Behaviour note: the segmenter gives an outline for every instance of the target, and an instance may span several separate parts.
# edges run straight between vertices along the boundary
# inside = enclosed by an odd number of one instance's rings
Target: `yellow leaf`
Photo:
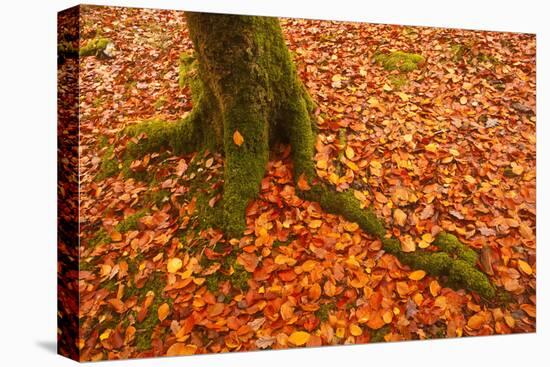
[[[433,236],[429,233],[427,233],[421,236],[422,240],[428,243],[430,243],[434,241]]]
[[[350,328],[350,331],[351,335],[355,336],[359,336],[362,335],[363,331],[362,331],[361,327],[360,327],[356,324],[351,324],[349,330]]]
[[[353,148],[352,148],[349,146],[347,146],[345,150],[345,154],[348,159],[353,159],[355,155]]]
[[[306,272],[310,272],[316,267],[317,263],[316,261],[312,260],[306,260],[302,265],[302,270]]]
[[[108,338],[109,338],[110,335],[112,331],[111,329],[108,329],[106,330],[101,334],[99,338],[101,339],[99,340],[104,340]]]
[[[311,228],[319,228],[321,226],[322,222],[321,220],[311,220],[308,226]]]
[[[233,135],[233,139],[234,143],[238,146],[240,146],[244,143],[244,139],[243,137],[238,130],[235,130],[234,134]]]
[[[430,292],[434,298],[435,297],[440,293],[441,287],[438,282],[437,280],[432,280],[434,281],[431,281],[429,286]]]
[[[465,105],[467,102],[468,101],[466,97],[464,96],[463,95],[460,99],[460,104]]]
[[[285,255],[281,254],[280,254],[275,257],[274,262],[279,265],[283,265],[286,264],[290,266],[292,266],[296,264],[296,260]]]
[[[384,312],[383,317],[382,315],[383,321],[387,324],[388,324],[392,321],[393,317],[393,312],[391,310],[387,310],[389,311]]]
[[[393,216],[393,217],[398,226],[404,226],[406,222],[407,218],[407,214],[400,209],[398,208],[394,211]]]
[[[409,275],[409,279],[417,281],[422,279],[426,276],[426,272],[422,270],[416,270],[418,271],[414,271]]]
[[[359,229],[359,225],[357,223],[353,222],[345,222],[343,226],[346,231],[350,232],[354,232]]]
[[[518,268],[524,273],[528,275],[530,275],[534,272],[533,271],[530,265],[526,262],[522,260],[518,260]]]
[[[320,160],[318,160],[316,166],[320,169],[327,169],[328,165],[326,160],[322,159]]]
[[[346,166],[350,168],[354,172],[359,170],[359,168],[354,162],[347,160],[345,160],[344,163]]]
[[[388,84],[384,84],[383,89],[385,91],[392,91],[393,88],[389,85]]]
[[[451,148],[450,150],[449,148],[449,153],[455,157],[459,156],[460,154],[461,153],[457,150],[453,148]]]
[[[438,145],[434,143],[431,143],[425,146],[425,150],[429,152],[436,153],[438,148]]]
[[[413,135],[411,134],[407,134],[403,136],[404,141],[408,143],[412,141],[413,137]]]
[[[430,245],[431,244],[423,240],[422,240],[418,242],[418,247],[422,249],[428,248]]]
[[[309,340],[310,338],[310,334],[306,332],[300,331],[296,331],[291,334],[288,339],[291,343],[297,346],[300,346],[306,344]]]
[[[187,345],[183,343],[175,343],[167,350],[166,355],[167,356],[187,355],[191,355],[195,353],[197,349],[197,346],[193,345]]]
[[[161,322],[165,320],[170,312],[170,308],[168,304],[167,303],[163,303],[158,309],[158,317]]]
[[[407,102],[409,100],[410,96],[405,93],[402,92],[398,92],[397,94],[401,99],[402,101]]]
[[[171,258],[173,259],[169,259],[167,265],[167,269],[169,273],[175,273],[182,268],[183,264],[182,265],[182,260],[178,258]]]

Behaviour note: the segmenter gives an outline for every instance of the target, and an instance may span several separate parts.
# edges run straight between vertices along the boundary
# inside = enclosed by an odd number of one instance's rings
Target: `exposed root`
[[[496,290],[486,275],[475,267],[477,260],[477,253],[463,244],[453,235],[441,233],[433,243],[443,251],[435,252],[420,250],[413,252],[404,252],[398,239],[388,236],[383,222],[370,208],[362,209],[358,200],[349,192],[337,192],[322,184],[313,184],[311,190],[298,192],[304,199],[311,201],[317,201],[326,212],[340,215],[346,219],[356,223],[365,231],[381,240],[385,251],[395,256],[403,263],[415,269],[421,269],[432,275],[441,276],[447,276],[450,283],[478,293],[482,297],[489,300],[495,298]]]
[[[158,120],[147,121],[134,125],[130,126],[123,130],[122,134],[135,138],[139,138],[137,142],[128,142],[126,154],[131,158],[138,158],[143,156],[148,153],[157,152],[163,149],[169,149],[176,154],[182,154],[189,153],[198,149],[202,140],[202,134],[198,126],[200,114],[198,111],[193,111],[187,117],[180,121],[176,122],[169,122]]]

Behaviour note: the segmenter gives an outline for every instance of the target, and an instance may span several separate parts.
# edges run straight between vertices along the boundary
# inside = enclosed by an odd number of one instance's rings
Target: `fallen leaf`
[[[158,317],[161,322],[165,320],[170,312],[170,307],[167,303],[163,303],[158,309]]]
[[[169,259],[167,265],[167,269],[169,273],[175,273],[182,268],[183,264],[182,265],[182,260],[178,258],[171,258],[173,259]]]
[[[398,208],[394,210],[393,217],[398,226],[404,226],[406,222],[407,218],[407,214],[400,209]]]
[[[233,139],[234,143],[238,146],[240,146],[244,143],[244,139],[243,137],[238,130],[235,130],[234,134],[233,135]]]
[[[305,344],[309,341],[310,337],[310,334],[306,332],[300,331],[295,331],[289,336],[288,340],[293,344],[297,346],[300,346]]]
[[[409,274],[409,279],[417,281],[422,279],[426,276],[426,272],[423,270],[416,270]]]
[[[175,343],[167,350],[166,355],[167,356],[189,355],[193,355],[196,351],[197,350],[197,346],[188,344],[180,343]]]

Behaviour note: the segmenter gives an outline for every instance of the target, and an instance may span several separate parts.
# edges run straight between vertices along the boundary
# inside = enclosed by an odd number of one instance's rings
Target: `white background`
[[[52,0],[34,1],[2,1],[0,12],[0,233],[0,366],[63,366],[76,364],[55,354],[56,326],[56,11],[78,4],[76,1]],[[548,253],[549,240],[548,215],[549,169],[540,169],[549,155],[548,115],[550,12],[545,5],[546,1],[488,1],[478,0],[446,1],[398,0],[352,1],[288,0],[252,1],[236,0],[118,1],[95,1],[96,4],[179,9],[344,20],[399,24],[526,32],[537,33],[537,97],[538,183],[537,269],[538,321],[537,334],[338,347],[153,359],[100,363],[118,366],[289,366],[375,366],[533,366],[548,365],[549,350]]]

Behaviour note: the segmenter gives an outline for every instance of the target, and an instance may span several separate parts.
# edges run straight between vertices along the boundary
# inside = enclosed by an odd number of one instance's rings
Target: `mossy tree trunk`
[[[255,17],[193,13],[186,13],[187,23],[195,51],[198,73],[193,84],[193,97],[195,101],[195,108],[201,111],[201,117],[195,121],[198,139],[202,144],[222,151],[225,157],[224,186],[223,202],[225,230],[231,235],[238,235],[244,230],[246,205],[258,194],[261,180],[264,176],[271,146],[281,141],[292,142],[295,153],[295,161],[304,161],[310,166],[313,152],[314,136],[309,107],[311,103],[308,95],[299,79],[284,40],[278,19],[266,17]],[[242,145],[235,144],[233,137],[236,132],[244,138]]]
[[[294,179],[305,178],[311,187],[306,191],[296,190],[305,199],[318,202],[325,211],[341,215],[350,221],[357,222],[363,230],[381,239],[386,251],[398,257],[402,262],[415,268],[421,268],[433,274],[446,276],[454,283],[475,291],[487,299],[495,297],[495,288],[483,273],[476,268],[476,261],[462,244],[453,236],[438,239],[435,244],[452,242],[453,246],[440,246],[441,252],[427,252],[403,253],[398,240],[392,237],[371,209],[362,209],[360,204],[350,192],[337,192],[316,177],[313,161],[314,145],[316,134],[312,111],[313,103],[298,76],[287,47],[277,18],[196,13],[185,13],[195,53],[194,60],[187,60],[190,65],[186,78],[191,86],[194,110],[180,123],[140,124],[127,130],[132,135],[144,133],[149,137],[135,149],[141,153],[167,147],[178,153],[189,152],[204,148],[221,151],[225,157],[224,174],[223,213],[224,230],[231,237],[238,237],[245,228],[245,213],[247,205],[258,193],[268,160],[270,147],[278,143],[291,144]],[[233,138],[237,132],[245,139],[241,145],[236,144]]]

